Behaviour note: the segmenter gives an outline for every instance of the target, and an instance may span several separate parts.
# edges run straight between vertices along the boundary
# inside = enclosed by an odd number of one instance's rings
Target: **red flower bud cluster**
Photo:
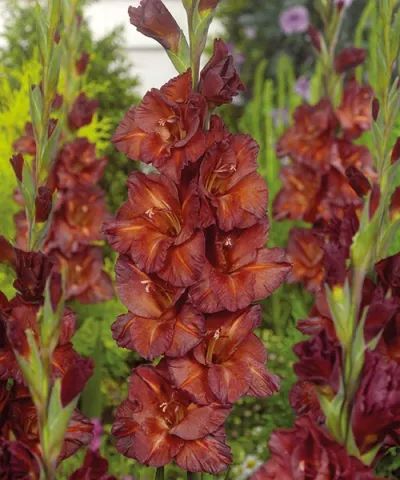
[[[46,222],[53,207],[53,215],[50,230],[43,250],[56,260],[56,268],[60,271],[64,267],[67,273],[66,299],[76,299],[83,303],[97,303],[111,299],[114,294],[111,278],[103,270],[103,260],[101,247],[92,245],[94,241],[102,240],[101,226],[108,214],[104,191],[97,185],[101,179],[107,162],[107,158],[96,159],[96,146],[89,142],[87,138],[78,137],[73,140],[62,144],[46,186],[39,187],[36,202],[36,222]],[[74,103],[68,117],[69,127],[73,133],[91,122],[98,105],[97,100],[90,100],[82,92]],[[14,148],[20,153],[11,160],[18,178],[22,179],[23,158],[21,154],[36,155],[36,145],[31,124],[26,124],[26,135],[15,142]],[[17,228],[17,245],[27,250],[27,224],[25,212],[21,211],[14,216]],[[87,65],[88,56],[83,55],[78,63],[77,74],[82,75]],[[52,207],[52,193],[57,192],[56,204]],[[17,195],[17,201],[22,201]]]
[[[225,470],[231,461],[230,449],[225,443],[224,422],[234,402],[244,395],[267,397],[280,388],[278,378],[266,369],[266,348],[253,332],[261,323],[261,308],[252,303],[270,295],[283,281],[291,268],[283,249],[265,249],[269,227],[267,214],[268,190],[257,170],[258,145],[250,136],[230,134],[219,116],[210,115],[210,108],[228,102],[242,87],[222,41],[216,41],[213,57],[202,72],[198,91],[193,89],[190,69],[159,89],[153,89],[145,95],[140,105],[131,109],[122,121],[113,139],[117,148],[133,160],[151,164],[159,173],[132,173],[128,179],[128,200],[121,208],[114,221],[106,222],[103,229],[111,246],[120,254],[116,267],[117,287],[120,298],[129,311],[119,317],[111,329],[119,346],[137,351],[149,361],[165,355],[157,366],[140,366],[131,373],[128,399],[119,408],[113,430],[120,453],[156,468],[174,460],[184,470],[216,474]]]
[[[9,471],[11,476],[6,478],[18,478],[19,467],[25,475],[29,472],[32,478],[39,478],[39,467],[33,454],[41,456],[37,411],[33,402],[16,358],[14,352],[28,362],[31,355],[31,348],[25,331],[30,330],[40,351],[39,335],[45,286],[50,280],[50,298],[53,310],[57,305],[61,296],[60,274],[56,272],[54,259],[40,252],[26,252],[13,247],[1,237],[2,255],[0,260],[9,264],[15,269],[16,279],[13,284],[18,293],[10,302],[0,291],[0,463],[8,459],[7,466],[1,473]],[[76,316],[69,308],[65,308],[59,329],[59,339],[52,356],[52,379],[61,378],[61,400],[63,407],[71,402],[83,389],[86,382],[93,372],[93,365],[91,360],[80,357],[70,342],[75,332]],[[92,439],[92,424],[75,409],[66,433],[59,461],[72,455],[83,445],[87,445]]]

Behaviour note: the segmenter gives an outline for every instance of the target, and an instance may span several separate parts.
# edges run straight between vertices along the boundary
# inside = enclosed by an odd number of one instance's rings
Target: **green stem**
[[[156,480],[165,480],[164,467],[163,465],[162,467],[158,467],[156,472],[155,479]]]

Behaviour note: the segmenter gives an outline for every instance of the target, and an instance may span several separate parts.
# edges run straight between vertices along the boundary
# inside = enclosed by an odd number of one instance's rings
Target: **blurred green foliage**
[[[95,39],[87,23],[84,19],[81,26],[83,40],[82,49],[90,53],[91,57],[86,79],[86,94],[95,96],[99,101],[98,122],[106,118],[107,130],[100,132],[100,148],[109,158],[102,185],[107,193],[108,203],[112,211],[116,210],[125,199],[125,180],[129,172],[134,168],[134,164],[116,150],[109,140],[110,136],[115,130],[125,112],[140,100],[135,92],[138,82],[132,74],[132,66],[126,57],[123,41],[123,28],[117,28],[102,38]],[[10,0],[7,5],[4,36],[5,46],[0,49],[0,60],[3,66],[8,69],[17,69],[22,72],[27,73],[23,68],[24,63],[34,58],[34,47],[36,43],[36,34],[33,11],[34,3],[26,5],[16,0]],[[30,76],[26,75],[27,81]]]

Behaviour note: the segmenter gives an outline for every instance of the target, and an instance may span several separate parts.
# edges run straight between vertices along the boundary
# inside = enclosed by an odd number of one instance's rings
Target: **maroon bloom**
[[[346,72],[351,69],[355,68],[365,62],[366,55],[366,51],[363,49],[350,46],[341,51],[337,56],[335,60],[335,69],[337,73],[341,74]]]
[[[392,256],[382,260],[376,264],[375,269],[378,275],[378,285],[381,285],[386,291],[390,290],[393,296],[400,297],[400,253],[399,253]]]
[[[132,350],[136,350],[142,357],[151,361],[161,355],[165,354],[171,357],[175,357],[184,355],[201,341],[205,333],[204,320],[204,316],[191,304],[180,300],[177,304],[169,308],[158,318],[148,318],[136,315],[130,312],[119,316],[116,322],[112,325],[113,337],[119,346]]]
[[[69,478],[69,480],[117,480],[117,477],[108,473],[108,461],[100,455],[99,451],[93,451],[89,448],[86,453],[84,461],[83,466],[74,472]]]
[[[40,466],[36,458],[30,449],[23,443],[19,441],[7,441],[0,437],[0,473],[2,479],[39,480],[40,478]]]
[[[268,229],[268,223],[264,221],[245,230],[236,229],[229,232],[220,232],[213,226],[206,231],[207,250],[206,255],[207,259],[199,282],[190,288],[190,297],[194,304],[202,311],[206,313],[214,313],[225,309],[232,312],[245,308],[254,301],[267,297],[279,286],[287,275],[291,268],[283,249],[277,248],[268,249],[262,247],[266,244]]]
[[[78,138],[71,142],[66,143],[61,150],[58,156],[55,168],[55,174],[57,178],[57,185],[61,188],[72,188],[81,185],[94,185],[98,183],[102,177],[106,165],[109,160],[105,157],[96,160],[96,155],[95,144],[89,142],[87,138]]]
[[[294,429],[278,430],[273,432],[269,444],[271,459],[252,476],[250,480],[291,480],[298,479],[355,480],[375,480],[374,472],[354,457],[349,456],[345,448],[332,439],[324,429],[318,426],[308,416],[303,416],[296,420]]]
[[[268,202],[268,190],[264,180],[258,172],[257,158],[259,151],[258,145],[249,135],[233,135],[228,132],[222,120],[214,115],[211,119],[209,142],[213,144],[206,154],[200,168],[200,184],[201,194],[209,204],[208,211],[215,213],[219,227],[223,230],[231,230],[235,228],[247,228],[261,220],[266,214]],[[212,219],[205,224],[213,223]]]
[[[268,356],[262,343],[252,332],[261,323],[261,308],[256,305],[245,310],[232,313],[225,312],[209,316],[206,321],[206,335],[200,344],[194,349],[192,354],[180,358],[167,360],[168,367],[176,386],[188,393],[195,401],[201,404],[207,404],[213,401],[217,401],[223,404],[230,404],[235,402],[242,396],[247,394],[253,396],[261,397],[270,396],[279,389],[279,379],[268,371],[265,364]]]
[[[129,177],[128,184],[129,200],[122,206],[115,221],[106,223],[103,229],[111,246],[118,252],[124,254],[129,254],[139,269],[149,274],[156,272],[159,277],[177,287],[186,287],[194,284],[200,277],[204,264],[205,249],[203,232],[195,230],[197,225],[200,205],[197,187],[195,180],[186,185],[177,186],[164,175],[135,173]]]
[[[378,353],[367,351],[362,377],[361,383],[357,392],[352,419],[352,427],[357,445],[361,453],[365,453],[382,443],[386,436],[394,436],[398,442],[398,430],[400,426],[400,366],[397,362],[384,360]]]
[[[325,420],[325,416],[322,410],[315,385],[311,382],[307,381],[298,381],[292,388],[289,394],[289,401],[291,406],[295,411],[297,416],[309,415],[315,422],[322,424]]]
[[[53,220],[53,227],[48,239],[47,248],[52,249],[57,248],[66,254],[70,255],[78,251],[83,245],[87,245],[102,238],[101,233],[102,222],[107,211],[106,208],[105,193],[99,188],[87,187],[80,187],[68,190],[62,194],[58,210],[55,212]]]
[[[85,93],[80,93],[78,97],[72,106],[71,110],[68,115],[68,123],[69,127],[73,132],[91,123],[94,115],[99,105],[99,101],[94,99],[92,100],[88,99]]]
[[[135,26],[139,32],[148,37],[152,38],[161,44],[167,50],[171,50],[174,54],[178,54],[181,40],[182,32],[172,15],[161,0],[141,0],[139,7],[129,7],[128,12],[131,24]]]
[[[211,58],[201,72],[200,77],[199,91],[207,100],[211,107],[218,106],[225,104],[231,103],[234,96],[238,95],[239,91],[244,91],[244,85],[242,84],[233,64],[233,59],[223,41],[215,38],[213,54]]]
[[[87,69],[90,58],[90,54],[89,54],[85,51],[84,50],[75,65],[75,71],[77,76],[81,76],[84,75]]]
[[[196,472],[207,472],[215,475],[225,470],[231,461],[230,449],[224,442],[222,426],[231,409],[215,403],[203,406],[193,403],[188,395],[172,387],[166,371],[163,367],[139,366],[133,372],[130,379],[128,400],[122,403],[117,413],[112,432],[117,438],[117,450],[128,457],[137,459],[140,463],[155,467],[163,466],[174,460],[181,469]]]
[[[151,164],[176,183],[180,182],[181,172],[184,166],[196,162],[205,151],[205,136],[202,129],[207,111],[207,104],[204,97],[192,91],[192,79],[190,69],[187,72],[171,80],[159,90],[154,88],[146,94],[140,105],[129,110],[122,121],[113,137],[113,141],[118,149],[126,154],[131,160],[140,160],[147,164]]]
[[[43,186],[38,188],[38,194],[35,200],[35,204],[36,222],[41,223],[46,222],[49,216],[52,209],[52,194],[48,187]]]

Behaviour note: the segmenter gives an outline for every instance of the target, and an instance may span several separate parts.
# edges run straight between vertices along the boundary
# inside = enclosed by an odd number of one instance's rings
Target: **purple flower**
[[[296,80],[295,85],[295,93],[299,95],[308,101],[310,96],[310,83],[308,78],[304,76],[301,76]]]
[[[246,37],[251,40],[255,38],[257,36],[257,32],[256,28],[252,27],[253,26],[249,26],[245,28],[244,32]]]
[[[101,445],[101,437],[103,433],[103,428],[101,424],[100,419],[94,417],[91,421],[94,426],[93,431],[93,439],[90,444],[89,447],[90,450],[95,451],[99,450],[99,449]]]
[[[294,6],[283,11],[279,17],[279,21],[281,29],[286,35],[305,32],[308,28],[309,24],[309,14],[308,9],[302,6]]]

